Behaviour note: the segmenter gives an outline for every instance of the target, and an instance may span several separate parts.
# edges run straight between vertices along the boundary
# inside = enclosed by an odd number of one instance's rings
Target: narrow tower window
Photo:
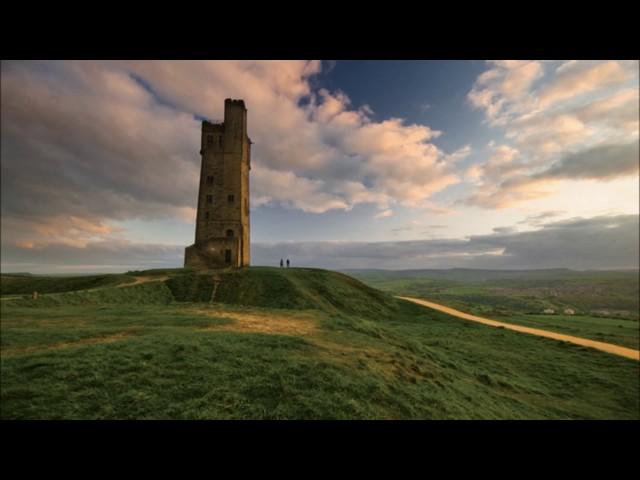
[[[219,142],[219,147],[222,147],[222,136],[221,134],[218,138]]]
[[[208,220],[209,220],[209,211],[206,211],[205,214],[205,219]]]
[[[228,203],[234,203],[234,195],[228,195]]]
[[[233,230],[229,229],[226,232],[226,236],[229,237],[233,237],[234,233]]]
[[[207,146],[212,146],[213,144],[213,135],[207,135]]]
[[[225,262],[227,263],[231,263],[231,251],[230,249],[226,249],[225,252]]]
[[[206,179],[206,184],[209,185],[213,185],[213,180],[214,182],[213,176],[207,176]]]
[[[206,198],[206,200],[208,204],[212,204],[213,202],[213,196],[211,195],[207,195]]]

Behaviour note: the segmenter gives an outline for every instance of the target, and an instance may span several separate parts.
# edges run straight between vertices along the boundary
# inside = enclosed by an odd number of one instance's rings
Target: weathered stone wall
[[[239,250],[240,238],[218,238],[208,240],[200,244],[190,246],[185,249],[185,267],[200,269],[220,268],[229,267],[240,267],[239,258]],[[230,262],[226,262],[226,251],[229,251]]]
[[[247,111],[242,100],[234,100],[226,99],[225,103],[224,124],[213,124],[206,121],[202,122],[201,153],[202,159],[197,212],[195,244],[185,250],[185,266],[196,268],[213,268],[229,266],[247,266],[250,262],[249,185],[250,155],[250,141],[247,135]],[[210,250],[213,244],[220,248],[233,243],[231,262],[226,262],[224,255],[211,255]]]

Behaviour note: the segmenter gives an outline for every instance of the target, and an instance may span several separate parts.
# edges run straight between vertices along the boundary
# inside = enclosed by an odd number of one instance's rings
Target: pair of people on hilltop
[[[290,264],[290,262],[288,258],[286,261],[286,267],[289,268]],[[280,266],[282,269],[283,265],[283,259],[281,259],[280,262]]]

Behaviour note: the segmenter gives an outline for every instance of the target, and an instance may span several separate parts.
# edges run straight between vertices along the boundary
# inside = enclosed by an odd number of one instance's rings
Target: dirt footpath
[[[608,343],[558,333],[545,330],[501,322],[465,313],[449,307],[425,300],[409,297],[396,296],[399,298],[430,308],[443,312],[456,317],[496,327],[503,327],[503,328],[571,343],[592,348],[634,360],[640,361],[640,351]]]
[[[117,288],[129,287],[135,285],[143,283],[153,282],[160,281],[164,281],[168,279],[168,276],[153,276],[155,277],[147,276],[136,276],[134,282],[123,284],[118,285]]]

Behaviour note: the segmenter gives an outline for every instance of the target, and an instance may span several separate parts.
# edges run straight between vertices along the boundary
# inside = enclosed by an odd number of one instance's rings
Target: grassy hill
[[[278,269],[267,267],[253,267],[248,269],[203,273],[182,269],[151,270],[143,272],[129,272],[123,275],[108,275],[59,279],[52,277],[22,277],[18,283],[11,275],[1,275],[2,293],[12,296],[4,301],[7,306],[57,306],[85,304],[139,303],[144,304],[154,303],[165,304],[173,302],[211,302],[215,281],[219,282],[214,302],[236,305],[293,309],[315,309],[331,313],[368,314],[378,315],[396,306],[398,301],[388,295],[344,274],[318,269]],[[140,277],[155,277],[168,277],[165,281],[138,284],[123,288],[103,288],[108,287],[122,287]],[[40,297],[36,300],[31,299],[30,294],[38,290]],[[14,298],[19,293],[29,294],[20,298]],[[42,295],[42,293],[59,293],[56,295]]]
[[[182,269],[128,273],[97,280],[54,286],[39,299],[4,297],[1,303],[1,418],[567,418],[638,418],[638,362],[577,346],[466,322],[394,298],[347,275],[318,269],[284,269],[255,267],[236,271],[200,273]]]
[[[108,286],[113,286],[131,281],[131,277],[124,275],[102,275],[67,277],[39,276],[27,274],[2,274],[0,277],[0,295],[31,294],[35,291],[39,293],[55,293],[96,288]]]
[[[424,298],[472,313],[523,325],[545,329],[617,344],[640,350],[640,278],[637,271],[575,271],[567,269],[554,269],[511,271],[452,269],[448,270],[409,270],[399,271],[367,270],[353,271],[352,274],[367,284],[393,294]],[[551,315],[542,314],[547,308],[555,312]],[[565,308],[573,310],[574,314],[564,315]]]
[[[397,294],[423,296],[447,301],[460,306],[468,306],[496,314],[537,314],[548,308],[562,309],[571,308],[584,314],[638,319],[640,304],[639,271],[575,271],[567,269],[518,270],[493,270],[449,269],[445,270],[405,270],[395,271],[373,270],[355,270],[348,272],[353,276],[376,288]]]

